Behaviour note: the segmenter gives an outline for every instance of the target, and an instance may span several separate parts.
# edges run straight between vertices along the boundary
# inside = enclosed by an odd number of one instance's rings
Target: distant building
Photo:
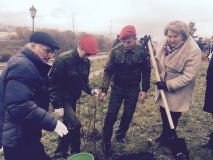
[[[0,32],[14,32],[16,27],[15,26],[7,25],[0,24]]]
[[[0,38],[5,39],[10,39],[14,37],[15,36],[16,36],[15,28],[17,28],[15,26],[7,25],[0,24]]]
[[[17,33],[15,32],[0,32],[0,39],[6,40],[11,39],[15,39],[17,37]]]

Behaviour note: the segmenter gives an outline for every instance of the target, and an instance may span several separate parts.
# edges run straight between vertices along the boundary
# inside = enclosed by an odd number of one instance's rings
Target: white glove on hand
[[[210,61],[212,57],[213,53],[210,53],[208,57],[209,62]]]
[[[54,131],[61,137],[62,137],[68,133],[67,127],[60,121],[58,119],[56,127]]]
[[[58,108],[60,109],[55,109],[55,113],[59,116],[63,116],[64,114],[64,109],[62,108]]]
[[[99,90],[97,89],[93,89],[91,92],[92,95],[96,97],[98,97],[99,93]]]

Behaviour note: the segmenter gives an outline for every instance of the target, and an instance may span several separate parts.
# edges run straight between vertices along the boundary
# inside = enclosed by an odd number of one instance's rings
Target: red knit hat
[[[128,25],[124,27],[121,31],[119,39],[122,40],[123,39],[127,39],[135,35],[136,35],[136,31],[134,26],[132,25]]]
[[[89,34],[87,34],[85,35],[81,38],[79,45],[80,44],[82,48],[86,53],[94,55],[98,53],[98,45],[96,39],[94,38],[95,37]]]

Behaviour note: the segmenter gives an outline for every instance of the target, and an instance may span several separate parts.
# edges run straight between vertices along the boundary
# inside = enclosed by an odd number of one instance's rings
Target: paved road
[[[106,54],[102,54],[104,55],[91,56],[88,58],[92,61],[93,60],[106,58],[109,56]],[[0,74],[1,74],[3,67],[4,69],[4,64],[0,64]],[[49,64],[50,64],[51,66],[52,62],[51,60]]]
[[[99,55],[95,56],[91,56],[88,58],[92,61],[93,60],[107,58],[109,56],[107,55]]]

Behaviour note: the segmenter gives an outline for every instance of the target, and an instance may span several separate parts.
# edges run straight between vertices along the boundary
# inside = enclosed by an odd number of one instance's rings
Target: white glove
[[[64,114],[64,109],[62,108],[58,108],[60,109],[55,109],[55,113],[59,116],[63,116]]]
[[[54,131],[61,137],[62,137],[68,133],[67,127],[60,121],[58,119],[56,127]]]
[[[212,57],[213,52],[212,54],[211,52],[208,57],[209,62],[210,61]]]
[[[99,93],[99,90],[97,89],[93,89],[91,92],[92,95],[96,97],[98,97]]]

